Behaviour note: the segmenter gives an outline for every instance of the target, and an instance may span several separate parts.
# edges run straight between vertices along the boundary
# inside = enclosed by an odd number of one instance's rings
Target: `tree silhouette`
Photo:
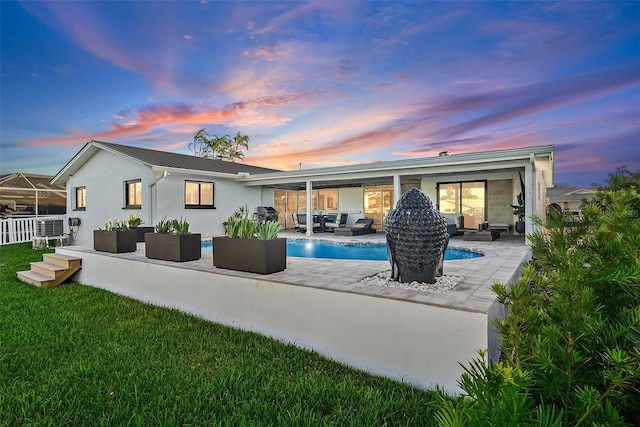
[[[189,144],[189,149],[193,151],[195,156],[199,157],[228,159],[234,161],[238,159],[244,160],[244,150],[248,149],[249,140],[249,136],[243,135],[239,132],[233,137],[226,135],[221,136],[213,135],[211,136],[207,133],[205,128],[198,131],[194,136],[194,142]]]

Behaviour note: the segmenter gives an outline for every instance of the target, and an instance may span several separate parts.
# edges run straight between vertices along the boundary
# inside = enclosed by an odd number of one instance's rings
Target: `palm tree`
[[[224,137],[226,137],[224,154],[225,152],[225,157],[235,162],[236,159],[244,160],[244,153],[242,150],[248,149],[249,136],[243,135],[239,132],[231,139],[228,135]]]
[[[210,158],[215,156],[211,149],[209,141],[209,136],[205,128],[201,128],[194,136],[194,142],[189,144],[189,149],[194,151],[194,156],[199,157],[203,157]]]
[[[194,135],[194,142],[189,144],[189,148],[194,150],[194,155],[199,157],[218,158],[228,159],[234,161],[237,159],[244,160],[244,152],[240,149],[248,149],[248,145],[249,137],[238,132],[232,139],[229,135],[218,136],[214,134],[211,138],[204,127]]]

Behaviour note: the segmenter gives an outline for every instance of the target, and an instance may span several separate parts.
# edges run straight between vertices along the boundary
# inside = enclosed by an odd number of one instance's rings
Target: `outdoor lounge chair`
[[[376,233],[376,229],[372,228],[373,223],[373,219],[365,218],[361,218],[356,221],[352,227],[341,227],[335,229],[335,235],[350,236],[363,235],[365,234]]]
[[[346,225],[348,214],[346,213],[342,213],[332,221],[329,221],[325,223],[325,230],[328,231],[333,231],[338,228],[344,228]]]
[[[304,232],[307,230],[307,215],[304,213],[299,213],[298,216],[299,227],[299,231]],[[315,231],[320,230],[321,225],[318,219],[317,215],[312,215],[312,229]]]

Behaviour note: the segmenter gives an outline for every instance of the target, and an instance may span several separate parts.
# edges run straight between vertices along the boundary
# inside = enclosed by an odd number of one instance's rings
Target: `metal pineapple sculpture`
[[[449,237],[444,216],[435,208],[427,195],[415,187],[402,195],[395,208],[388,212],[385,223],[387,243],[387,248],[391,265],[391,274],[393,279],[405,283],[414,282],[435,283],[436,277],[442,275],[444,253],[448,244]]]

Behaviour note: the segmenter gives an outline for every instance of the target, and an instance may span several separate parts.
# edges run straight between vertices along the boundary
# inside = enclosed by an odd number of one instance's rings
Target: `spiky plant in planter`
[[[256,220],[248,217],[248,209],[240,208],[224,222],[226,236],[213,238],[213,262],[215,267],[266,274],[277,272],[286,269],[286,239],[277,237],[282,228],[277,222],[269,221],[262,225]]]
[[[99,251],[115,253],[131,252],[135,252],[137,248],[137,231],[133,230],[129,230],[128,223],[117,218],[110,218],[105,222],[104,229],[94,230],[93,234],[94,240],[94,250]]]
[[[146,233],[154,233],[154,227],[144,227],[140,226],[145,223],[144,222],[137,213],[131,213],[127,218],[127,224],[130,230],[137,230],[137,242],[144,242]]]
[[[167,220],[165,215],[157,224],[155,228],[156,233],[147,233],[145,236],[145,256],[148,258],[180,262],[193,261],[201,258],[201,234],[193,234],[188,231],[190,226],[187,220],[182,218],[170,220]]]

